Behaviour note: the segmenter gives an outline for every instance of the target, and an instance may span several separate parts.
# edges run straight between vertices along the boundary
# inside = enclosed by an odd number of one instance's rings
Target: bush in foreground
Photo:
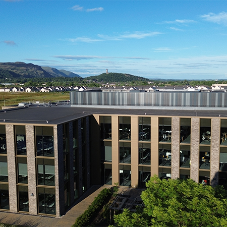
[[[110,189],[105,189],[107,188],[103,189],[88,208],[82,215],[78,217],[73,227],[79,227],[88,226],[95,217],[96,217],[98,213],[102,208],[108,201],[111,198],[112,194],[112,190]]]

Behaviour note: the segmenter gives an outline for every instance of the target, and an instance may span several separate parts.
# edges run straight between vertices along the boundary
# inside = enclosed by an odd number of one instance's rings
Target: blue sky
[[[148,78],[173,79],[227,79],[227,0],[124,0],[84,0],[80,1],[74,0],[0,0],[0,62],[12,62],[19,61],[68,70],[78,74],[83,77],[97,75],[106,71],[113,72],[127,73]]]

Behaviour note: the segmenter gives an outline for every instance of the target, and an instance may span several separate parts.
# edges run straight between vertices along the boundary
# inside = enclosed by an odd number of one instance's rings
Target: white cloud
[[[71,9],[73,9],[75,11],[82,11],[83,9],[84,8],[78,5],[73,6]]]
[[[105,9],[103,7],[100,7],[96,8],[88,9],[85,11],[89,12],[98,11],[103,11]]]
[[[187,19],[181,20],[177,19],[173,21],[166,21],[162,23],[173,24],[184,24],[193,23],[196,21],[192,20],[185,20]]]
[[[98,39],[94,39],[86,37],[78,37],[74,39],[73,38],[67,39],[68,41],[73,42],[84,42],[89,43],[102,41],[104,40]]]
[[[182,31],[184,30],[174,27],[170,27],[169,29],[177,31]]]
[[[204,20],[215,23],[220,24],[222,24],[227,25],[227,14],[226,12],[222,12],[218,14],[211,13],[207,14],[201,16]]]
[[[155,48],[154,51],[157,52],[168,52],[173,50],[167,47],[161,47],[159,48]]]
[[[82,37],[72,38],[63,39],[66,40],[74,43],[75,42],[81,42],[90,43],[104,41],[111,40],[115,40],[132,39],[141,39],[158,35],[163,34],[159,32],[135,32],[133,33],[127,33],[119,35],[113,36],[104,35],[100,34],[96,35],[99,37],[97,38]]]
[[[121,59],[119,58],[123,59],[138,60],[147,60],[150,58],[138,57],[120,57],[104,56],[91,56],[75,55],[57,55],[52,57],[63,59],[61,60],[83,60],[100,59],[118,59],[116,58]]]
[[[102,38],[106,40],[114,40],[131,39],[142,39],[148,37],[149,37],[155,36],[163,33],[158,32],[135,32],[133,33],[127,33],[115,36],[108,36],[99,34],[98,37]]]

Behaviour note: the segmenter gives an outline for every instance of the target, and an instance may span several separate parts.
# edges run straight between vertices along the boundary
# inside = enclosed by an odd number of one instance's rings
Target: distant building
[[[108,74],[108,69],[106,69],[106,74]]]

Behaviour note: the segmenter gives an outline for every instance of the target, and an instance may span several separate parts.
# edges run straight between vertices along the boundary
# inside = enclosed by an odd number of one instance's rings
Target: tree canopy
[[[161,180],[156,176],[150,178],[150,181],[146,183],[147,189],[143,191],[141,197],[144,204],[144,209],[138,209],[136,213],[133,213],[128,210],[124,210],[122,214],[115,215],[114,219],[117,226],[158,226],[177,226],[181,227],[186,226],[227,226],[227,219],[226,215],[227,211],[227,191],[220,186],[214,187],[197,183],[190,179],[184,180],[177,179]]]

